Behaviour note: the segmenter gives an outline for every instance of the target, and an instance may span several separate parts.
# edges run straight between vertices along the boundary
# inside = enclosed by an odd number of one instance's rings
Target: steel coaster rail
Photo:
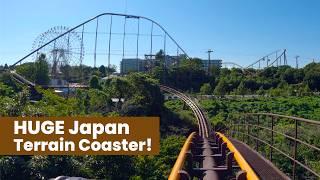
[[[216,133],[217,135],[222,138],[222,139],[226,144],[227,142],[227,146],[230,150],[230,151],[234,153],[234,157],[236,161],[239,165],[242,170],[246,172],[246,176],[248,180],[254,180],[259,179],[259,178],[251,167],[247,162],[245,159],[232,143],[228,138],[221,133],[217,132]]]
[[[184,174],[185,174],[182,170],[182,169],[187,157],[187,153],[190,151],[191,147],[191,145],[192,141],[196,134],[194,131],[193,133],[191,133],[185,142],[179,154],[175,164],[174,167],[173,167],[168,179],[171,180],[181,179],[182,178],[181,175]]]
[[[186,103],[193,111],[198,121],[200,136],[193,133],[189,136],[180,152],[178,157],[169,177],[170,180],[183,179],[190,179],[193,177],[197,177],[201,179],[219,179],[225,176],[231,175],[234,167],[233,164],[235,153],[235,159],[241,170],[237,174],[236,179],[252,179],[254,180],[259,179],[252,169],[228,139],[220,133],[212,134],[210,127],[205,116],[198,105],[187,96],[184,94],[172,88],[162,85],[160,85],[161,90],[174,94]],[[201,168],[196,168],[192,167],[193,161],[201,158]],[[226,164],[221,166],[220,164]]]
[[[250,141],[252,138],[255,143],[255,149],[259,152],[259,144],[261,143],[267,146],[270,150],[269,154],[269,158],[272,162],[273,158],[273,149],[279,153],[292,161],[292,168],[291,177],[294,179],[300,178],[297,175],[297,165],[298,165],[315,177],[320,179],[320,173],[313,169],[297,158],[299,153],[298,148],[299,144],[304,145],[316,152],[320,154],[320,147],[316,145],[312,144],[300,139],[301,135],[299,136],[298,132],[299,127],[305,122],[305,125],[318,126],[320,127],[320,122],[303,118],[296,117],[269,113],[246,113],[234,118],[229,118],[229,130],[226,131],[231,137],[235,137],[241,139],[240,135],[242,135],[242,141],[245,141],[245,137],[247,137],[247,141],[250,146]],[[276,135],[278,135],[293,141],[293,153],[287,153],[282,150],[275,145],[275,139],[274,141]],[[294,127],[294,135],[286,134],[277,130],[275,130],[277,121],[278,123],[285,122],[291,122]],[[252,134],[252,127],[255,130],[265,130],[271,133],[271,137],[268,136],[271,142],[265,139],[261,139],[257,134]],[[270,127],[264,125],[263,123],[269,123],[265,121],[262,122],[262,117],[264,117],[266,121],[268,117],[271,120]]]
[[[203,179],[220,179],[216,170],[212,169],[216,164],[212,155],[213,153],[211,149],[211,144],[208,139],[209,135],[208,126],[206,119],[204,115],[201,111],[197,104],[192,101],[189,97],[178,91],[172,88],[166,86],[160,85],[160,89],[167,92],[171,93],[177,96],[185,102],[192,110],[198,121],[199,127],[200,137],[202,138],[202,142],[199,148],[203,151],[201,156],[202,160],[202,165],[203,169],[199,170],[202,175],[203,173]],[[174,165],[182,168],[182,164],[180,164],[182,161],[178,159],[177,164],[178,162],[178,165]],[[189,175],[186,171],[184,177],[188,177]],[[177,171],[173,171],[172,173],[177,173]],[[175,174],[174,177],[175,177],[179,176]]]
[[[186,57],[190,59],[186,52],[184,50],[177,42],[165,29],[165,28],[155,21],[149,18],[141,16],[124,14],[118,13],[102,13],[76,26],[61,34],[49,41],[44,43],[43,45],[37,48],[28,54],[26,55],[10,66],[10,69],[12,69],[19,63],[23,61],[27,58],[36,53],[40,50],[45,47],[51,43],[73,31],[90,22],[97,19],[102,16],[121,16],[127,18],[144,19],[151,22],[153,27],[153,24],[157,25],[164,33],[166,37],[167,35],[172,41],[186,56]]]
[[[170,88],[166,86],[160,85],[160,88],[165,91],[173,94],[177,96],[185,102],[191,109],[193,111],[198,123],[199,127],[199,134],[204,137],[208,137],[209,135],[206,122],[205,123],[205,119],[199,108],[197,106],[190,98],[176,90],[172,88]]]

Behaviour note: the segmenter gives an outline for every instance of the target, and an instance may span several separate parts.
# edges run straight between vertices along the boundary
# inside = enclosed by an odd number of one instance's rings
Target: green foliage
[[[320,98],[313,96],[314,91],[319,90],[318,79],[319,65],[315,63],[302,69],[294,69],[287,66],[267,68],[263,70],[251,70],[256,76],[247,75],[240,69],[233,69],[217,68],[209,75],[202,70],[202,65],[199,59],[185,60],[173,67],[166,69],[160,66],[153,69],[151,75],[139,73],[132,73],[127,76],[100,80],[109,70],[104,67],[97,68],[83,67],[83,73],[89,75],[95,74],[89,82],[91,89],[87,90],[79,90],[69,98],[62,97],[50,90],[36,89],[41,95],[41,99],[36,102],[29,102],[29,90],[25,88],[20,88],[11,80],[10,76],[0,79],[4,83],[0,83],[0,116],[75,116],[79,115],[112,116],[161,116],[160,128],[161,134],[161,147],[159,156],[140,156],[136,157],[124,156],[85,156],[81,157],[67,156],[42,156],[22,157],[18,158],[9,156],[0,157],[0,164],[1,178],[8,177],[12,179],[28,179],[32,178],[45,179],[60,175],[80,176],[88,178],[107,179],[166,179],[168,174],[185,139],[184,137],[198,128],[192,112],[181,100],[172,100],[164,101],[158,85],[160,83],[165,83],[183,90],[205,94],[211,94],[214,88],[214,94],[222,96],[234,93],[241,95],[260,94],[259,98],[223,99],[205,100],[200,103],[208,113],[211,122],[218,131],[226,128],[226,120],[230,115],[245,112],[270,112],[297,116],[311,119],[320,120]],[[303,150],[308,158],[308,163],[315,168],[319,168],[319,163],[310,156],[313,152],[305,148]],[[23,64],[18,68],[21,73],[35,72],[31,65]],[[65,76],[71,76],[73,67],[65,67],[63,72]],[[277,127],[284,129],[286,133],[292,133],[292,127],[284,125]],[[314,137],[307,140],[317,143],[319,134],[307,134]],[[44,59],[38,61],[40,66],[44,66]],[[112,98],[117,98],[120,102],[112,102]],[[291,163],[284,161],[283,167]],[[276,141],[283,141],[277,137]],[[124,169],[128,170],[126,172],[120,171]],[[159,54],[158,59],[163,55]],[[28,75],[32,77],[33,73]]]
[[[237,86],[236,93],[239,95],[244,95],[248,93],[248,90],[245,86],[244,82],[242,80],[241,82],[238,87]]]
[[[212,93],[212,89],[209,83],[206,83],[202,85],[200,89],[200,93],[205,95],[210,94]]]
[[[161,66],[158,67],[153,69],[151,73],[153,77],[158,79],[159,80],[161,84],[166,84],[170,86],[175,87],[179,89],[193,91],[197,92],[199,91],[201,86],[204,82],[208,81],[208,77],[205,72],[202,68],[202,64],[200,60],[201,59],[195,58],[193,59],[184,59],[180,61],[177,65],[168,69],[165,69]]]
[[[163,59],[165,55],[163,50],[161,49],[160,51],[156,53],[155,58],[155,59],[159,60]]]
[[[227,83],[224,79],[221,79],[217,85],[214,90],[214,94],[218,95],[223,96],[227,93],[228,84]]]
[[[87,176],[96,179],[127,179],[134,174],[134,158],[130,156],[86,156],[82,161],[84,162],[83,166],[83,171],[86,172]]]
[[[45,85],[47,85],[48,84],[50,80],[49,75],[49,66],[46,59],[45,55],[41,54],[37,60],[36,59],[35,66],[35,76],[34,74],[35,82],[36,84]]]
[[[138,157],[124,156],[25,156],[4,156],[0,157],[0,179],[47,179],[63,175],[70,176],[79,176],[87,178],[104,179],[145,179],[151,177],[155,179],[165,179],[170,171],[177,155],[185,139],[179,135],[186,135],[195,125],[193,115],[191,111],[186,109],[177,113],[172,111],[178,110],[180,108],[168,108],[163,105],[163,98],[158,85],[158,81],[145,74],[137,73],[133,73],[123,78],[114,78],[99,82],[96,85],[100,88],[96,88],[78,90],[70,97],[66,98],[57,94],[51,90],[45,90],[38,87],[34,90],[41,94],[41,99],[37,101],[30,101],[29,92],[28,88],[17,90],[5,83],[0,83],[0,116],[76,116],[80,115],[109,116],[130,115],[157,116],[164,115],[161,119],[161,151],[159,156],[142,156]],[[111,100],[111,98],[124,98],[124,103],[117,106]]]
[[[284,73],[281,75],[283,80],[287,82],[289,84],[294,84],[301,83],[303,79],[304,75],[302,70],[298,69],[289,68],[287,69],[286,69]]]
[[[132,73],[127,77],[129,85],[125,88],[130,88],[130,91],[126,90],[126,92],[132,96],[127,100],[123,106],[123,113],[127,115],[160,115],[161,109],[163,102],[163,97],[160,91],[160,89],[157,81],[153,79],[148,75],[140,73]]]
[[[21,75],[27,79],[32,82],[34,82],[37,84],[46,85],[50,82],[49,73],[49,68],[48,63],[44,54],[41,54],[38,58],[34,63],[25,63],[16,67],[16,69],[17,73]]]
[[[302,97],[292,96],[283,97],[279,91],[280,96],[272,97],[247,98],[227,99],[223,99],[203,100],[200,102],[203,108],[208,112],[209,118],[215,130],[224,132],[230,126],[229,121],[231,119],[235,119],[234,123],[239,120],[239,114],[250,112],[268,112],[306,118],[320,121],[320,96],[306,96]],[[298,149],[298,160],[310,167],[317,172],[320,172],[319,156],[317,151],[299,142]],[[300,140],[304,141],[316,146],[320,143],[320,134],[316,125],[308,125],[305,123],[299,123],[298,131]],[[294,145],[293,140],[276,133],[274,139],[274,146],[286,153],[292,156],[292,150]],[[294,121],[289,121],[280,118],[275,121],[274,129],[278,132],[294,137]],[[292,165],[292,161],[276,151],[274,151],[273,159],[273,163],[286,173],[292,172],[291,165]],[[265,141],[270,142],[270,132],[255,128],[251,125],[251,133]],[[260,115],[260,125],[270,127],[271,119]],[[297,170],[298,179],[305,179],[304,175],[308,173],[299,166]],[[267,155],[269,154],[270,149],[261,142],[259,150]],[[288,84],[284,83],[280,86],[288,86]],[[240,128],[240,131],[248,131],[245,129]],[[251,146],[256,147],[254,142]],[[249,122],[254,124],[254,122]]]
[[[308,85],[311,90],[320,90],[320,65],[316,66],[318,67],[313,68],[309,71],[307,71],[304,79]]]
[[[230,99],[222,99],[206,100],[202,100],[201,103],[202,107],[208,112],[209,118],[214,119],[219,113],[232,114],[236,114],[250,112],[270,112],[279,114],[290,115],[309,119],[320,120],[320,97],[314,97],[316,96],[311,97],[307,96],[303,97],[287,96],[289,97],[266,97],[252,98]]]
[[[114,95],[112,96],[119,99],[123,98],[127,98],[131,96],[132,95],[131,92],[128,92],[128,89],[132,89],[130,87],[130,85],[127,79],[128,78],[122,78],[118,77],[120,78],[113,78],[109,84],[108,85],[109,91],[110,89],[110,94]]]
[[[0,179],[25,179],[25,178],[28,174],[28,172],[26,170],[27,165],[26,160],[26,158],[22,156],[0,156]]]
[[[232,69],[213,67],[210,69],[211,73],[207,73],[202,69],[202,65],[200,59],[195,58],[193,59],[185,59],[173,67],[166,69],[160,66],[155,67],[152,71],[151,74],[162,83],[182,90],[191,92],[202,93],[204,89],[200,90],[202,85],[209,83],[212,89],[214,89],[214,94],[221,96],[232,94],[254,94],[278,96],[281,95],[292,95],[301,96],[303,91],[304,85],[308,85],[309,89],[314,92],[320,90],[320,63],[312,63],[300,69],[296,69],[286,65],[277,67],[270,67],[260,70],[252,69],[248,69],[244,71],[238,68],[232,68]],[[286,89],[281,89],[283,83],[287,84]],[[239,86],[241,82],[244,85]]]
[[[29,62],[27,63],[26,63],[16,66],[16,72],[24,77],[29,80],[33,82],[35,81],[35,63]]]
[[[30,168],[31,174],[34,178],[41,179],[47,179],[63,175],[68,176],[76,176],[83,175],[80,171],[82,165],[77,159],[72,156],[32,156],[31,160],[29,161],[28,168]]]
[[[91,77],[90,82],[90,88],[96,89],[100,89],[101,88],[99,84],[99,77],[98,79],[97,75],[95,75]]]
[[[101,65],[99,68],[99,71],[103,77],[106,76],[106,70],[105,66]]]
[[[14,95],[14,90],[13,88],[2,83],[0,83],[0,96],[4,96],[11,97]]]
[[[137,176],[135,176],[135,178],[140,179],[167,179],[172,168],[175,162],[180,150],[183,145],[185,138],[180,136],[169,136],[165,138],[164,137],[162,141],[161,139],[160,147],[160,151],[159,155],[155,156],[138,156],[135,161],[136,171]]]

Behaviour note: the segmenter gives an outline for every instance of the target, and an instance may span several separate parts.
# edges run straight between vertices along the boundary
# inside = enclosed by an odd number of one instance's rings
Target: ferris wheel
[[[84,50],[82,38],[75,32],[72,31],[64,35],[61,35],[66,32],[70,29],[64,26],[63,26],[56,26],[39,35],[35,40],[33,44],[33,49],[37,49],[58,36],[62,36],[52,42],[42,48],[36,53],[35,58],[38,58],[39,55],[42,54],[46,55],[46,59],[48,63],[49,67],[49,72],[52,77],[58,77],[61,72],[61,68],[68,66],[80,66],[82,63],[84,55]]]

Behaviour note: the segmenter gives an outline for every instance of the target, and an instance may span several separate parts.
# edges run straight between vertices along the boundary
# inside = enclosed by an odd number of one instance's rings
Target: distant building
[[[145,72],[150,70],[156,66],[159,66],[163,60],[164,59],[157,59],[156,60],[155,55],[146,55],[145,59],[129,58],[122,59],[122,60],[120,63],[120,73],[122,74],[126,74],[130,72]],[[179,63],[179,62],[183,57],[182,55],[178,56],[171,56],[167,55],[163,58],[165,59],[165,64],[163,64],[167,67],[173,66]]]
[[[131,72],[145,72],[150,70],[156,66],[159,66],[163,60],[164,59],[157,59],[156,60],[155,55],[146,55],[145,59],[129,58],[122,59],[120,63],[120,73],[123,74],[127,74]],[[163,58],[165,59],[165,64],[163,64],[167,67],[178,65],[179,63],[184,57],[183,55],[177,56],[171,56],[167,55]],[[220,59],[212,59],[214,60],[210,60],[210,65],[211,67],[215,66],[219,68],[223,67],[222,66],[222,60]],[[209,61],[207,60],[201,60],[202,64],[202,67],[204,71],[208,71]]]
[[[141,72],[145,71],[145,68],[146,60],[133,58],[125,58],[127,59],[122,59],[122,61],[120,63],[120,73],[122,74],[126,74],[130,72]]]
[[[68,86],[69,84],[69,82],[65,80],[64,80],[61,78],[57,79],[59,78],[51,78],[49,84],[51,86]]]
[[[212,59],[214,60],[210,60],[210,67],[217,66],[215,67],[221,68],[222,66],[222,60],[220,59]],[[202,64],[202,67],[204,71],[208,71],[209,64],[209,60],[201,60]]]

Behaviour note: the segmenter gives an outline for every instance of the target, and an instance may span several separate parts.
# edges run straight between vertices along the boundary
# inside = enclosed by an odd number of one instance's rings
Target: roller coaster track
[[[320,127],[320,122],[297,117],[281,115],[269,113],[251,113],[239,114],[229,117],[227,127],[223,133],[213,131],[205,115],[199,106],[188,96],[172,88],[166,86],[160,85],[161,90],[172,94],[178,97],[188,105],[194,113],[198,123],[199,129],[199,133],[194,132],[189,135],[182,148],[172,169],[169,180],[188,179],[282,179],[319,179],[320,175],[319,170],[309,164],[313,161],[319,161],[318,154],[320,154],[320,147],[317,143],[317,136],[310,136],[310,133],[317,131]],[[280,166],[286,160],[292,162],[291,167],[286,167],[280,171],[274,164],[279,165],[279,157],[280,159]],[[307,148],[311,152],[315,153],[315,156],[310,157],[301,153],[301,149]],[[284,123],[289,129],[284,130],[282,126]],[[279,139],[286,140],[290,142],[279,142]],[[267,149],[267,153],[263,151]]]
[[[78,29],[80,29],[89,23],[95,20],[97,21],[97,25],[98,23],[98,18],[102,17],[103,16],[110,16],[110,17],[114,16],[123,17],[126,19],[143,19],[152,23],[152,27],[154,25],[158,27],[162,30],[166,37],[168,37],[184,55],[188,58],[190,58],[189,57],[185,51],[177,42],[166,30],[166,29],[157,22],[149,18],[141,16],[124,14],[118,13],[102,13],[92,18],[87,20],[82,23],[75,26],[74,27],[50,40],[39,47],[35,49],[28,54],[23,57],[10,66],[11,71],[15,66],[24,61],[29,57],[30,57],[35,54],[40,50],[54,42],[60,38],[64,36],[66,36],[70,33]],[[164,48],[166,45],[167,44],[164,44]],[[163,42],[166,43],[166,42],[167,41]]]
[[[205,114],[194,100],[188,96],[168,86],[160,85],[160,89],[165,92],[173,94],[179,98],[190,107],[194,114],[198,124],[198,132],[191,133],[185,142],[180,152],[169,177],[170,180],[183,179],[192,179],[196,178],[201,179],[288,179],[289,177],[293,179],[320,179],[320,171],[310,165],[310,161],[320,161],[320,147],[316,138],[307,133],[303,134],[298,133],[299,128],[304,124],[304,129],[314,129],[316,132],[320,127],[320,122],[301,118],[267,113],[255,113],[238,115],[235,119],[228,118],[229,123],[225,132],[214,132]],[[104,16],[118,16],[123,17],[126,23],[126,19],[143,19],[151,22],[153,31],[153,25],[158,26],[164,33],[164,37],[168,37],[176,46],[179,50],[189,58],[185,51],[180,46],[168,33],[160,24],[146,17],[131,15],[111,13],[102,13],[72,28],[66,32],[52,39],[20,59],[10,66],[9,71],[13,79],[22,84],[32,87],[38,85],[15,72],[15,66],[22,62],[26,62],[28,58],[32,59],[40,50],[73,31],[81,29],[83,34],[84,26],[93,21],[97,21],[96,33],[98,29],[98,18]],[[285,175],[272,164],[277,154],[276,153],[280,154],[282,159],[286,158],[290,163],[292,172],[285,172]],[[289,146],[288,151],[294,150],[292,154],[276,146],[276,142],[275,138],[281,138],[291,141],[286,144],[279,144],[282,146]],[[246,69],[251,67],[264,61],[271,55],[278,52],[273,52],[262,58],[245,68],[234,63],[230,63],[250,73],[252,73]],[[281,58],[286,65],[286,49],[275,60],[265,67],[281,64]],[[308,150],[314,152],[314,157],[302,157],[298,149],[302,146],[307,147]],[[293,127],[292,132],[280,132],[276,123],[285,124],[289,128]],[[49,88],[69,88],[69,86],[42,86]],[[269,157],[269,161],[264,157],[266,153],[260,150],[268,149]],[[84,85],[70,87],[73,88],[88,88]],[[151,32],[151,53],[152,55],[152,30]],[[164,50],[166,46],[166,41],[164,38]],[[308,136],[307,141],[301,138]],[[305,172],[306,175],[302,176],[300,172]],[[255,150],[252,149],[252,143],[255,147]],[[97,32],[96,34],[95,42],[97,42]],[[261,131],[267,131],[268,133],[261,133]],[[124,54],[124,44],[122,48]],[[108,53],[110,56],[110,47]]]
[[[17,73],[16,72],[15,70],[11,70],[10,73],[12,75],[11,77],[16,81],[21,84],[23,84],[27,85],[31,87],[34,87],[35,85],[34,83],[28,80],[22,76]]]
[[[172,88],[166,86],[160,85],[161,90],[162,90],[175,95],[185,102],[191,109],[195,115],[199,126],[199,132],[200,136],[205,137],[209,137],[210,132],[211,134],[207,120],[204,114],[200,108],[199,108],[195,102],[193,102],[191,98],[180,92]]]
[[[181,151],[169,177],[170,180],[179,179],[191,179],[195,177],[202,179],[222,179],[227,177],[230,179],[236,177],[236,179],[242,179],[246,177],[253,179],[258,179],[257,176],[241,155],[227,138],[223,134],[217,133],[213,133],[209,123],[205,115],[199,106],[191,98],[180,92],[172,88],[161,85],[161,90],[175,95],[185,102],[191,109],[193,111],[198,123],[199,129],[199,134],[193,133],[189,136]],[[186,171],[182,170],[186,162],[187,164]],[[191,165],[195,163],[199,165],[195,168]],[[238,171],[237,175],[234,175],[235,171]],[[236,161],[233,161],[235,157]]]

